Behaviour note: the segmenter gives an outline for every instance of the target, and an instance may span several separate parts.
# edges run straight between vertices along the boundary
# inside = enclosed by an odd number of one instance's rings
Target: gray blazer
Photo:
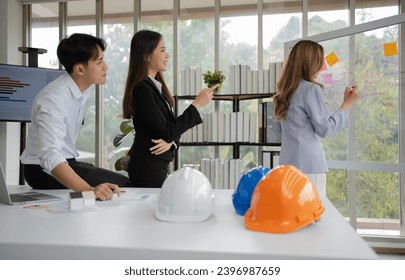
[[[324,150],[320,138],[327,138],[348,127],[349,123],[348,119],[344,111],[340,108],[331,116],[323,98],[323,91],[320,86],[302,79],[300,84],[292,96],[285,120],[281,122],[282,128],[282,142],[280,156],[280,164],[288,164],[293,165],[300,169],[305,173],[324,173],[328,171]]]

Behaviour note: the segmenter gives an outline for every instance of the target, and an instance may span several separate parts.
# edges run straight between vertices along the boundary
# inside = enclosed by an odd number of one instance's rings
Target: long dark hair
[[[142,30],[135,33],[131,41],[130,54],[129,67],[123,101],[123,117],[129,119],[135,113],[132,107],[133,102],[132,88],[139,82],[145,80],[148,76],[148,66],[147,59],[157,47],[159,42],[163,38],[160,33],[148,30]],[[174,105],[174,101],[173,97],[168,89],[161,72],[158,72],[155,78],[158,81],[162,84],[162,93],[167,99],[172,108]]]
[[[324,51],[322,46],[314,41],[306,40],[301,40],[293,47],[284,65],[280,79],[277,84],[277,92],[273,98],[275,109],[275,115],[278,120],[285,120],[290,102],[292,96],[302,79],[319,85],[323,90],[324,86],[322,84],[315,82],[314,77],[315,73],[319,71],[323,65],[324,61]]]

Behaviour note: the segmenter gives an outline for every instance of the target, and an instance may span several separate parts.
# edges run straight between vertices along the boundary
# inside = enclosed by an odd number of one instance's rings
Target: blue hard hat
[[[233,195],[232,198],[233,205],[236,211],[240,215],[244,215],[247,210],[248,210],[250,206],[251,198],[253,192],[257,184],[270,170],[268,167],[259,166],[251,169],[243,174]]]

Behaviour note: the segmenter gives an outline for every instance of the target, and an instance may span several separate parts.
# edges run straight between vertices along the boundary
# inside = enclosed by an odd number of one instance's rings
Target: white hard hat
[[[161,191],[158,197],[155,212],[156,218],[162,221],[175,222],[182,222],[186,223],[203,221],[209,218],[213,211],[214,199],[214,194],[210,182],[206,176],[201,172],[191,168],[187,167],[175,171],[167,177],[163,184]]]

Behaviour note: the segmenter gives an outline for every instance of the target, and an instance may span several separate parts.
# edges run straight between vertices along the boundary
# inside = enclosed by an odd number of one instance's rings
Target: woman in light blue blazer
[[[315,42],[307,40],[301,40],[293,47],[284,65],[280,79],[277,84],[277,92],[274,97],[275,114],[277,119],[281,121],[282,131],[282,142],[280,156],[280,164],[286,164],[293,165],[302,170],[313,182],[317,186],[318,192],[321,198],[326,196],[326,174],[328,170],[324,150],[320,139],[329,137],[347,127],[349,123],[346,113],[349,108],[358,98],[358,93],[356,87],[346,87],[342,104],[337,111],[331,114],[325,104],[323,96],[324,86],[315,81],[324,64],[324,54],[323,47]]]

